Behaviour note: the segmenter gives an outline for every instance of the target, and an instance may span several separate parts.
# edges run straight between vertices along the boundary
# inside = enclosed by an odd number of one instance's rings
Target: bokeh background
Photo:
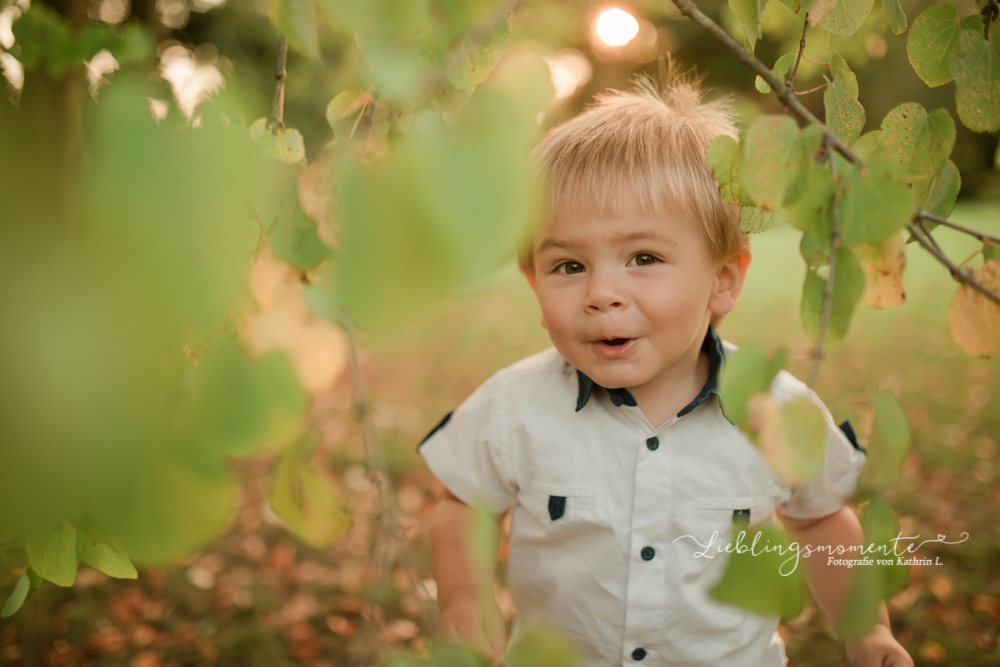
[[[116,580],[84,565],[71,588],[45,585],[15,616],[0,622],[0,664],[32,666],[111,665],[154,667],[170,665],[346,665],[357,661],[359,641],[374,642],[383,650],[426,651],[434,607],[427,538],[436,486],[414,449],[425,433],[494,371],[549,345],[533,297],[511,261],[412,315],[389,335],[360,333],[360,369],[371,397],[375,429],[392,482],[406,549],[424,577],[416,582],[398,567],[380,584],[373,548],[382,529],[376,489],[368,476],[349,375],[313,399],[310,416],[321,436],[310,461],[335,487],[351,526],[332,548],[316,549],[296,540],[266,501],[278,452],[267,450],[228,464],[238,491],[222,536],[171,563],[141,569],[138,581]],[[913,442],[902,481],[886,495],[905,534],[968,540],[958,545],[926,545],[920,555],[940,559],[941,565],[913,568],[907,585],[889,601],[896,635],[920,665],[1000,665],[1000,362],[967,357],[950,339],[945,315],[955,282],[913,243],[907,248],[906,305],[889,311],[858,310],[849,337],[830,348],[816,388],[838,420],[850,418],[864,443],[871,426],[870,398],[875,390],[895,391],[912,424]],[[149,28],[148,52],[131,65],[103,57],[89,61],[88,115],[126,74],[141,71],[155,110],[161,103],[181,125],[193,120],[208,98],[221,99],[235,120],[246,125],[271,114],[278,43],[267,0],[95,0],[86,4],[86,22],[121,29],[137,20]],[[546,107],[543,128],[572,116],[603,90],[626,87],[637,71],[658,75],[665,57],[702,75],[710,97],[732,96],[745,128],[761,113],[781,113],[776,100],[755,91],[752,75],[665,0],[614,4],[637,17],[640,31],[628,46],[611,50],[593,35],[595,16],[611,5],[580,0],[524,0],[514,8],[512,41],[534,45],[547,53],[556,99]],[[808,370],[810,342],[800,329],[799,302],[805,272],[795,230],[781,226],[752,239],[754,259],[740,307],[721,326],[721,335],[737,344],[790,349],[790,371],[803,378]],[[806,54],[821,62],[837,47],[857,73],[869,130],[902,100],[955,110],[952,84],[929,90],[907,63],[905,35],[893,35],[879,3],[858,35],[842,45],[819,29],[810,32]],[[339,91],[370,86],[371,80],[351,32],[328,27],[320,32],[321,62],[289,53],[284,122],[300,131],[311,162],[333,138],[325,107]],[[998,137],[972,133],[959,124],[953,159],[962,174],[962,188],[955,221],[1000,236],[1000,182],[995,166]],[[0,15],[0,59],[11,96],[24,114],[48,114],[60,123],[61,77],[29,70],[17,60],[31,45],[17,43],[10,28],[29,4],[6,3]],[[845,665],[842,648],[812,604],[801,616],[782,626],[791,666]],[[768,64],[797,47],[802,21],[777,1],[767,4],[756,54]],[[0,598],[7,595],[24,565],[24,554],[6,546],[0,553]],[[949,255],[962,261],[980,246],[969,238],[941,228],[935,234]],[[737,36],[740,30],[726,5],[712,0],[699,5]],[[822,83],[823,68],[804,61],[797,80],[804,90]],[[502,583],[496,592],[508,619],[514,612]],[[822,92],[800,98],[820,116]],[[911,20],[930,2],[903,3]],[[977,11],[972,1],[956,3],[961,16]],[[9,272],[2,289],[19,289]],[[360,637],[365,623],[376,635]]]

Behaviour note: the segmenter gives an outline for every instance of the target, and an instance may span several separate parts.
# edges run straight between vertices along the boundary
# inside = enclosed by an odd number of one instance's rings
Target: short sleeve
[[[812,519],[829,515],[850,503],[866,457],[863,449],[856,442],[849,424],[845,423],[845,427],[838,426],[829,411],[816,394],[803,383],[782,370],[775,378],[772,388],[772,393],[779,404],[796,396],[804,396],[820,408],[826,421],[826,427],[824,464],[815,477],[801,486],[791,490],[791,496],[777,506],[782,515],[797,519]]]
[[[490,511],[499,514],[516,505],[517,484],[510,466],[508,404],[503,394],[503,383],[500,375],[494,375],[476,390],[432,431],[417,448],[434,476],[455,496],[468,505],[484,504]]]

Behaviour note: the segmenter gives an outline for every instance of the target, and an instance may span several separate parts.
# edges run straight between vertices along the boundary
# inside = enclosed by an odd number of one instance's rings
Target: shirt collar
[[[677,416],[681,417],[693,411],[712,395],[718,395],[718,373],[724,357],[724,351],[721,340],[710,324],[701,348],[709,354],[709,377],[697,397],[681,410]],[[580,411],[586,406],[595,387],[600,387],[588,376],[577,368],[578,386],[578,393],[576,405],[576,412]],[[637,403],[634,397],[626,388],[606,388],[602,387],[608,394],[614,404],[637,407]]]

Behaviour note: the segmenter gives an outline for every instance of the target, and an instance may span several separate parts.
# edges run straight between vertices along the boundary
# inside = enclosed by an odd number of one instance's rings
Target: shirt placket
[[[636,432],[637,444],[640,448],[635,471],[628,575],[626,591],[626,616],[622,659],[624,664],[644,661],[660,664],[665,657],[657,655],[657,647],[663,647],[665,587],[668,563],[665,557],[668,546],[665,542],[675,509],[672,496],[675,458],[673,448],[669,446],[670,428],[679,418],[675,417],[655,430],[641,417],[646,426],[645,432]]]

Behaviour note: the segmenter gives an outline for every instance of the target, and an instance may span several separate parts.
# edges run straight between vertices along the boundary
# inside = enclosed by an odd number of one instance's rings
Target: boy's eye
[[[630,263],[638,266],[647,265],[655,263],[660,260],[653,255],[648,253],[639,253],[633,257]]]
[[[583,272],[584,268],[582,264],[575,262],[564,262],[557,267],[557,271],[561,273],[567,274],[571,274]]]

